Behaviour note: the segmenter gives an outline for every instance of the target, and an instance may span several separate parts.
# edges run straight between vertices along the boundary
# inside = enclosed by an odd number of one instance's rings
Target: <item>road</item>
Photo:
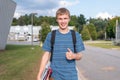
[[[96,47],[86,46],[85,45],[86,49],[83,53],[83,58],[79,61],[77,61],[77,65],[80,72],[81,78],[83,80],[120,80],[120,50],[116,50],[106,49]]]

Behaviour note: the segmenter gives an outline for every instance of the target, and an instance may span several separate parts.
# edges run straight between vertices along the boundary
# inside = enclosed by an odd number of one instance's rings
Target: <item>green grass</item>
[[[34,49],[33,50],[31,46],[19,45],[7,45],[6,50],[4,51],[0,51],[0,80],[36,80],[36,78],[39,68],[40,60],[43,52],[42,52],[40,47],[38,46],[33,46]]]
[[[103,48],[112,49],[119,49],[120,51],[120,46],[114,46],[112,42],[113,41],[88,41],[84,43],[87,45],[94,46]]]

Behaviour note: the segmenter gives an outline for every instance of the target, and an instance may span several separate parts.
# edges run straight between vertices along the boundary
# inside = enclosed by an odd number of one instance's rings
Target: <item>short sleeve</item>
[[[76,34],[76,50],[77,52],[81,52],[81,51],[85,50],[85,49],[81,36],[77,31]]]
[[[46,51],[50,52],[51,50],[51,41],[50,43],[51,37],[51,32],[49,32],[43,44],[42,48],[45,52]]]

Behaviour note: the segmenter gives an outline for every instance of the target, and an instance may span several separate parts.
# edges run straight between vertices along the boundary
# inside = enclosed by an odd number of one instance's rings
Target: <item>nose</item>
[[[65,22],[65,21],[64,17],[62,20],[61,18],[61,22]]]

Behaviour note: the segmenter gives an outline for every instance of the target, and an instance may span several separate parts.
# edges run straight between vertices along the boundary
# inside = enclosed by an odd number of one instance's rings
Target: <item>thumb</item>
[[[72,52],[70,48],[67,48],[68,52]]]

